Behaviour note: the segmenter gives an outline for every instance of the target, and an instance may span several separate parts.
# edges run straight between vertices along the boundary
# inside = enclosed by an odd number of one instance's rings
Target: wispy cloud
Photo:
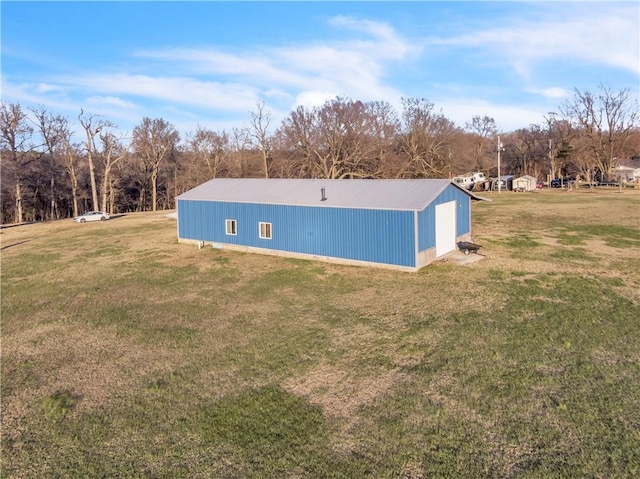
[[[195,48],[172,47],[152,50],[140,50],[133,53],[134,58],[149,59],[160,61],[162,65],[173,64],[178,71],[186,74],[205,75],[251,79],[259,84],[278,83],[289,85],[298,84],[302,79],[297,75],[289,70],[283,69],[278,64],[277,57],[272,51],[246,50],[233,53],[223,51],[215,47]]]
[[[409,41],[401,37],[388,24],[345,17],[333,17],[329,22],[332,26],[366,35],[364,39],[323,41],[284,47],[264,47],[239,51],[223,51],[218,48],[172,48],[136,51],[134,55],[139,58],[155,59],[175,64],[178,71],[205,77],[226,78],[239,83],[248,83],[261,87],[264,92],[276,90],[290,92],[290,98],[310,98],[320,92],[329,92],[333,95],[354,96],[364,100],[399,97],[398,91],[382,82],[382,78],[392,62],[401,61],[411,52],[417,51]]]
[[[66,94],[66,89],[60,85],[53,85],[49,83],[13,82],[9,76],[3,74],[2,79],[2,94],[3,100],[10,101],[17,101],[25,104],[36,105],[42,105],[60,111],[68,111],[70,104],[76,105]]]
[[[116,124],[124,124],[126,129],[140,120],[142,112],[140,108],[133,104],[114,97],[91,96],[78,98],[68,93],[68,89],[60,84],[51,89],[48,84],[28,83],[14,83],[4,76],[2,82],[3,99],[10,101],[18,101],[26,107],[38,107],[42,106],[53,113],[65,116],[71,120],[71,128],[77,139],[81,139],[84,134],[79,124],[74,121],[82,109],[93,114],[103,116]]]
[[[529,89],[526,91],[540,95],[546,98],[553,99],[563,99],[569,97],[572,93],[566,89],[562,87],[549,87],[547,88],[541,88],[543,89],[533,88]]]
[[[59,82],[71,89],[91,91],[99,91],[105,94],[116,94],[150,98],[168,103],[174,103],[212,109],[233,110],[255,105],[258,97],[255,89],[247,85],[206,81],[202,81],[187,77],[154,77],[146,75],[132,75],[124,73],[103,75],[91,74],[82,76],[76,75],[57,78]]]
[[[302,106],[308,109],[321,106],[327,101],[332,99],[339,95],[334,92],[314,90],[306,90],[297,95],[295,101],[296,106]]]
[[[114,96],[106,96],[98,95],[96,96],[91,96],[86,99],[87,104],[91,106],[96,106],[100,107],[105,106],[113,106],[118,108],[127,109],[132,109],[136,107],[133,103]]]
[[[408,41],[397,33],[395,29],[385,23],[359,19],[343,16],[337,16],[330,19],[329,24],[338,27],[344,27],[349,30],[358,31],[366,34],[371,37],[371,41],[360,41],[350,45],[346,45],[344,49],[351,50],[358,50],[378,58],[384,58],[394,60],[405,58],[409,54],[415,54],[420,51],[420,47]]]
[[[520,75],[527,79],[538,62],[549,59],[561,59],[565,61],[580,61],[611,66],[635,73],[640,73],[639,51],[638,6],[634,3],[607,3],[590,2],[586,5],[572,2],[561,3],[537,3],[529,15],[521,13],[519,18],[501,19],[499,26],[492,25],[464,34],[447,38],[430,39],[432,44],[450,45],[467,48],[482,48],[486,55],[494,59],[499,56],[509,61]]]
[[[437,106],[442,108],[448,118],[452,120],[458,125],[462,126],[476,115],[480,114],[488,116],[495,119],[497,127],[501,131],[512,131],[519,128],[527,127],[532,124],[539,124],[543,122],[544,116],[548,111],[540,111],[540,105],[512,105],[498,104],[483,100],[467,98],[468,99],[443,99],[437,103]]]
[[[60,85],[48,83],[40,83],[33,86],[35,92],[43,94],[61,93],[64,92],[64,88]]]
[[[398,99],[402,94],[382,80],[391,62],[403,60],[407,54],[415,49],[390,26],[383,23],[346,17],[334,17],[327,22],[333,27],[353,34],[351,39],[313,40],[294,46],[275,46],[265,45],[225,50],[218,47],[194,48],[177,47],[137,50],[131,54],[137,64],[105,65],[105,72],[89,72],[77,71],[72,74],[52,76],[39,85],[25,84],[13,89],[19,97],[47,104],[53,108],[82,104],[109,112],[118,107],[129,111],[142,111],[147,101],[154,101],[156,107],[210,110],[213,117],[221,112],[245,116],[254,109],[260,99],[268,99],[270,108],[280,116],[299,105],[316,106],[335,96],[344,96],[363,100]],[[144,74],[133,73],[144,69]],[[74,97],[74,102],[63,101]]]

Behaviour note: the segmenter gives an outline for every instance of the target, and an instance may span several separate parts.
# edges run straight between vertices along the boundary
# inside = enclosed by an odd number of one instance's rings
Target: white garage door
[[[446,203],[436,205],[435,212],[436,242],[436,258],[456,249],[456,201]]]

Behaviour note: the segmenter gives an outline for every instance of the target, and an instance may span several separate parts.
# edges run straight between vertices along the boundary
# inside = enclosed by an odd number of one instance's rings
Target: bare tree
[[[124,155],[122,159],[116,162],[112,163],[109,185],[108,206],[109,213],[115,213],[132,210],[130,200],[130,196],[127,196],[128,188],[131,184],[132,178],[132,172],[135,171],[133,163],[133,155],[125,148],[123,152]]]
[[[391,165],[395,159],[395,147],[400,129],[400,122],[396,111],[390,103],[381,101],[374,101],[366,104],[369,117],[366,134],[369,139],[370,145],[367,152],[370,157],[367,162],[367,169],[371,178],[380,178],[386,175]]]
[[[110,205],[108,209],[108,201],[113,195],[112,186],[113,188],[113,181],[111,175],[113,168],[126,157],[127,151],[122,142],[125,139],[123,135],[117,136],[111,132],[104,132],[100,134],[100,139],[102,146],[102,152],[101,156],[103,169],[103,173],[101,187],[101,211],[105,211],[114,212],[111,206],[112,202],[109,202]]]
[[[548,134],[542,129],[540,125],[533,124],[526,128],[519,129],[504,138],[508,140],[509,147],[503,156],[505,165],[512,173],[523,175],[527,174],[532,175],[537,178],[541,176],[545,170],[549,170],[550,166],[546,164],[547,156],[547,148]]]
[[[592,156],[598,168],[601,172],[605,180],[609,179],[613,171],[614,159],[625,155],[628,142],[639,125],[639,113],[637,101],[632,99],[629,88],[615,92],[610,88],[600,84],[598,93],[575,89],[574,98],[565,102],[560,109],[561,115],[575,126],[588,141]]]
[[[474,140],[474,169],[481,171],[487,171],[489,166],[493,161],[493,147],[491,140],[495,138],[498,132],[494,118],[486,116],[474,116],[471,121],[466,123],[465,127],[471,134]]]
[[[167,122],[163,119],[152,119],[145,117],[140,124],[134,128],[133,132],[132,147],[135,154],[147,165],[150,176],[151,183],[152,203],[152,210],[156,212],[157,208],[158,177],[160,166],[173,152],[179,141],[180,137],[178,132],[171,123]]]
[[[196,131],[189,137],[187,142],[189,150],[194,160],[196,169],[200,172],[200,166],[206,166],[206,179],[212,179],[228,172],[229,168],[228,162],[229,160],[230,146],[229,136],[226,132],[219,133],[199,126]]]
[[[316,141],[315,134],[316,136],[315,113],[302,106],[298,106],[295,110],[291,112],[283,121],[280,128],[277,133],[282,150],[289,152],[289,162],[293,164],[292,169],[297,172],[297,176],[303,178],[313,177],[314,151]]]
[[[50,178],[50,218],[56,217],[56,200],[55,187],[56,169],[58,165],[60,149],[59,147],[68,131],[68,122],[66,118],[48,113],[43,106],[32,110],[35,117],[37,126],[42,137],[47,152],[49,156]]]
[[[381,165],[380,144],[388,130],[383,130],[383,119],[378,116],[382,109],[382,105],[351,100],[338,97],[310,111],[300,106],[285,119],[278,133],[283,148],[289,151],[292,159],[298,164],[299,176],[334,179],[377,176]]]
[[[23,177],[29,164],[41,158],[42,153],[35,150],[43,145],[35,146],[32,142],[34,130],[29,123],[28,116],[19,103],[8,103],[2,102],[0,106],[0,148],[7,151],[7,155],[2,155],[9,163],[4,165],[15,177],[15,207],[14,222],[19,223],[24,222],[23,199]]]
[[[62,140],[61,147],[63,158],[63,164],[69,176],[72,195],[73,216],[79,216],[78,197],[78,192],[79,184],[77,171],[80,154],[80,146],[76,144],[71,144],[71,133],[68,133]]]
[[[359,177],[366,177],[370,174],[366,166],[371,128],[373,123],[366,105],[359,101],[339,97],[333,100],[328,101],[316,111],[315,138],[316,142],[313,148],[315,159],[315,176],[320,178],[337,179]]]
[[[99,210],[98,195],[95,168],[95,158],[98,152],[95,142],[99,134],[106,128],[111,128],[116,126],[105,120],[98,119],[98,115],[92,114],[85,114],[82,108],[78,119],[84,129],[86,134],[85,149],[89,165],[89,170],[91,186],[92,200],[93,210]]]
[[[408,177],[418,177],[429,178],[446,176],[450,162],[449,153],[451,145],[451,140],[458,128],[440,112],[434,110],[434,104],[423,98],[402,98],[403,105],[402,120],[403,125],[401,149],[407,159],[403,165],[396,174],[397,178]]]
[[[237,172],[240,177],[246,177],[250,176],[250,167],[247,153],[251,147],[251,138],[246,128],[233,128],[230,137],[230,143],[232,158],[232,168]]]
[[[254,143],[261,153],[263,171],[265,178],[270,178],[270,164],[272,160],[272,149],[271,140],[268,131],[272,118],[272,114],[266,109],[263,100],[257,103],[257,111],[251,113],[251,126],[249,129],[250,136],[254,139]]]
[[[574,145],[579,146],[580,150],[581,164],[586,161],[588,154],[585,145],[584,137],[580,129],[576,129],[568,120],[558,118],[557,114],[552,112],[545,118],[546,122],[546,128],[543,132],[545,136],[546,160],[549,167],[549,179],[563,178],[567,173],[567,169],[570,165]]]
[[[598,166],[594,157],[591,153],[591,148],[590,143],[587,138],[582,138],[578,137],[573,142],[571,152],[571,159],[570,161],[572,169],[585,181],[589,184],[590,189],[594,189],[596,179],[596,175]]]

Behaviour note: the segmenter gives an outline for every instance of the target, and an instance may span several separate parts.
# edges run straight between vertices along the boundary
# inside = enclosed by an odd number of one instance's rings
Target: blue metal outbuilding
[[[471,200],[479,198],[448,180],[414,179],[400,180],[369,180],[243,179],[213,179],[177,197],[178,241],[210,245],[214,247],[352,264],[363,264],[415,271],[455,248],[457,241],[471,240]]]

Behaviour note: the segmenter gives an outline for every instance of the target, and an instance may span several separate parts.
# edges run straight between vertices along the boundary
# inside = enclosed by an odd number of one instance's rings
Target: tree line
[[[175,196],[214,177],[312,178],[448,178],[469,171],[482,171],[488,176],[496,176],[497,135],[501,136],[503,172],[518,175],[528,174],[543,179],[574,175],[588,181],[609,178],[618,159],[640,156],[640,133],[637,102],[628,89],[615,91],[600,84],[596,92],[574,90],[574,96],[544,118],[544,122],[506,133],[498,131],[494,118],[478,115],[459,127],[425,98],[402,98],[400,113],[386,101],[363,102],[339,96],[316,108],[298,107],[275,126],[272,115],[261,101],[250,115],[248,125],[219,132],[201,126],[183,135],[164,118],[143,118],[130,134],[122,131],[106,118],[81,110],[73,121],[42,108],[26,109],[18,103],[0,103],[0,148],[2,224],[68,218],[90,210],[106,211],[112,214],[175,208]]]

